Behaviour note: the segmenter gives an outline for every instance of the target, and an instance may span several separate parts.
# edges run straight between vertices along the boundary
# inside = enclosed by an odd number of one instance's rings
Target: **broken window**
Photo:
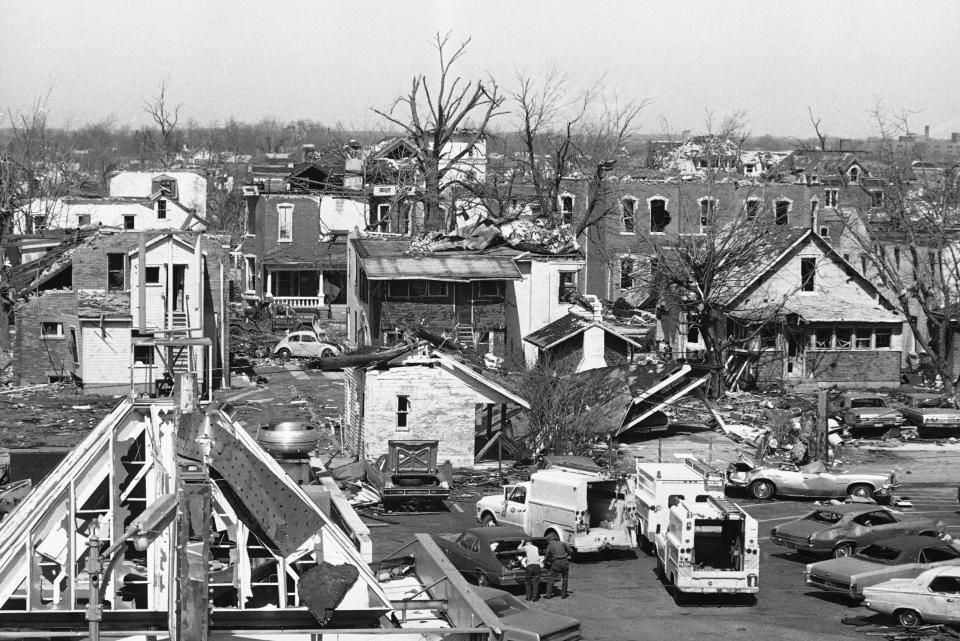
[[[631,198],[625,198],[621,200],[621,233],[635,233],[635,222],[636,200]]]
[[[108,269],[108,291],[121,291],[125,289],[125,255],[121,253],[111,253],[107,255]]]
[[[654,198],[649,201],[650,219],[650,233],[665,233],[665,230],[670,221],[670,216],[666,209],[667,203],[665,199],[659,198]]]
[[[854,345],[855,349],[871,349],[872,339],[872,330],[869,328],[864,328],[856,328],[855,333]]]
[[[474,299],[497,299],[503,297],[504,287],[503,281],[480,281],[474,283]],[[447,283],[437,283],[445,285]]]
[[[397,414],[396,425],[398,431],[409,431],[408,418],[410,408],[409,397],[405,395],[397,395]]]
[[[79,364],[79,353],[78,340],[77,335],[76,328],[72,327],[70,329],[70,351],[71,357],[73,362]]]
[[[836,189],[824,189],[824,205],[827,207],[836,207],[838,203],[838,197],[839,191]]]
[[[166,219],[167,209],[167,204],[165,200],[159,199],[157,202],[157,219]]]
[[[287,204],[277,205],[278,219],[278,242],[292,242],[292,217],[293,205]]]
[[[63,324],[59,322],[41,322],[41,338],[63,338]]]
[[[621,290],[633,288],[634,284],[633,281],[634,263],[633,259],[629,258],[623,258],[620,262],[620,281],[619,286]]]
[[[246,258],[246,267],[245,271],[246,289],[248,292],[255,291],[256,287],[256,257],[251,256]]]
[[[568,302],[569,296],[574,293],[578,292],[577,281],[577,272],[573,271],[564,271],[559,273],[559,279],[558,302]]]
[[[838,328],[835,330],[836,338],[836,349],[851,349],[852,343],[851,341],[852,337],[852,330],[849,328]]]
[[[565,194],[560,197],[560,206],[563,222],[568,224],[572,222],[572,217],[574,205],[574,196],[567,194]]]
[[[79,214],[78,217],[78,226],[85,226],[91,224],[91,214]]]
[[[745,204],[745,208],[746,216],[748,220],[754,220],[758,217],[761,203],[760,199],[752,198],[747,200]]]
[[[382,203],[377,205],[377,220],[375,225],[377,231],[387,232],[388,233],[392,231],[391,227],[390,214],[391,207],[389,203]]]
[[[777,327],[772,324],[767,324],[762,327],[759,333],[759,345],[760,349],[776,349],[777,345]]]
[[[140,365],[154,365],[155,352],[153,347],[149,345],[134,345],[133,350],[133,356],[135,364]]]
[[[706,229],[712,220],[716,209],[716,199],[711,197],[699,199],[700,210],[699,227],[699,233],[704,234]]]
[[[814,337],[814,349],[831,349],[832,345],[833,333],[832,329],[826,328],[820,328],[815,330]]]
[[[124,215],[123,218],[123,226],[125,230],[135,230],[135,216],[131,215]]]
[[[790,207],[790,201],[784,199],[776,200],[775,207],[775,225],[787,225],[788,221],[788,215]]]
[[[815,270],[816,258],[801,258],[801,290],[811,292],[815,290]]]
[[[871,206],[875,208],[883,207],[883,192],[879,191],[870,191],[871,202]]]

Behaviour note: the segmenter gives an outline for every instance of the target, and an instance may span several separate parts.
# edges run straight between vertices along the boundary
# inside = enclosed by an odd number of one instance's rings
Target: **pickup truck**
[[[906,422],[917,427],[919,431],[926,431],[949,430],[960,431],[960,410],[952,398],[940,394],[920,393],[909,393],[902,396],[902,404],[900,408]]]
[[[482,497],[477,503],[476,519],[485,526],[515,525],[531,536],[556,536],[578,552],[594,552],[606,549],[629,549],[635,547],[636,513],[632,494],[624,478],[612,478],[606,474],[557,470],[547,470],[533,473],[530,481],[504,486],[500,494]]]
[[[900,411],[892,406],[886,398],[877,394],[858,392],[846,392],[841,394],[834,408],[834,414],[846,429],[860,431],[869,430],[901,428],[904,423],[904,416]]]

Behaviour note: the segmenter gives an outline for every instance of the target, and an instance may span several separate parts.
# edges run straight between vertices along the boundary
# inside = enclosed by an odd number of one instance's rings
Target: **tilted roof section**
[[[466,282],[477,280],[521,280],[521,274],[513,259],[513,255],[493,255],[467,251],[457,251],[430,253],[409,253],[410,240],[377,240],[366,242],[360,239],[351,239],[369,280],[395,280],[418,279]],[[521,252],[510,252],[517,255]]]

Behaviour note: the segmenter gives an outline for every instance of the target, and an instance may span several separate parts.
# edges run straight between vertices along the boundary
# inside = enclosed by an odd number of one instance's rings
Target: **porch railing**
[[[310,297],[300,297],[278,296],[272,296],[272,302],[276,305],[280,305],[292,307],[298,309],[318,308],[323,306],[323,298],[318,296]]]

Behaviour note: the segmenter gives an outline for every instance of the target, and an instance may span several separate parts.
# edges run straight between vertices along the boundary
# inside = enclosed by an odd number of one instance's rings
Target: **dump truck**
[[[707,494],[700,500],[681,500],[670,508],[666,529],[656,536],[658,566],[667,582],[672,585],[678,596],[694,594],[732,594],[755,595],[759,590],[759,555],[758,522],[731,500]]]
[[[694,458],[688,458],[681,462],[663,463],[646,463],[636,462],[636,475],[631,479],[636,507],[638,547],[649,554],[653,553],[657,535],[666,529],[671,508],[681,501],[703,501],[708,496],[724,498],[724,473]]]
[[[530,481],[504,486],[500,494],[482,497],[477,504],[476,519],[485,526],[514,525],[523,529],[528,535],[549,537],[555,536],[578,552],[594,552],[606,549],[630,549],[635,547],[635,511],[626,478],[591,472],[578,472],[553,469],[532,473]]]
[[[419,500],[438,503],[449,498],[453,474],[452,465],[448,462],[437,465],[438,440],[389,440],[388,451],[367,468],[367,478],[379,491],[385,508],[390,508],[400,503]]]

